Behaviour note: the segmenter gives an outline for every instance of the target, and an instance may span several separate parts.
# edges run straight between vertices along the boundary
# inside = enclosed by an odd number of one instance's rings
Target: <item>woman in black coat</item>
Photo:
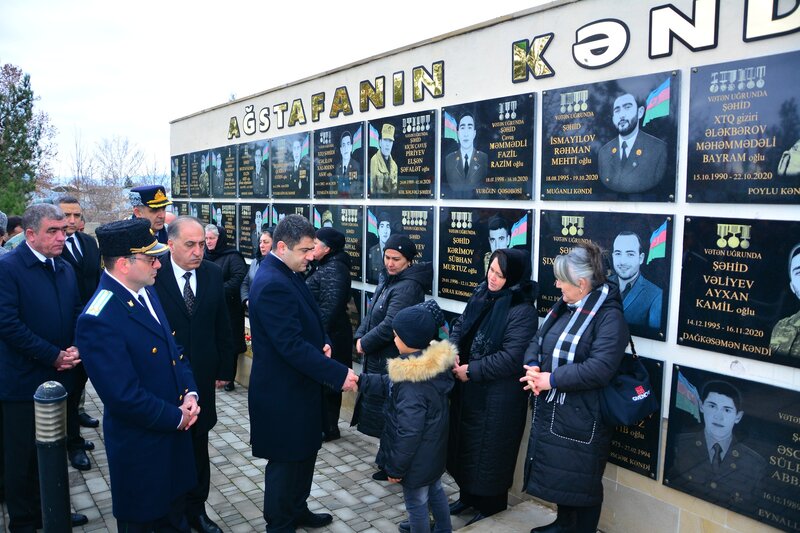
[[[305,281],[319,307],[325,332],[330,337],[332,358],[352,369],[353,332],[347,308],[351,295],[351,280],[350,275],[351,259],[348,253],[344,250],[345,236],[333,227],[320,228],[316,233],[314,253],[314,269]],[[330,441],[340,438],[338,423],[342,397],[341,391],[326,389],[324,396],[326,408],[326,417],[324,433],[324,441]]]
[[[248,272],[242,283],[240,291],[240,297],[242,305],[245,309],[249,307],[249,296],[250,288],[263,258],[271,251],[273,241],[272,237],[275,226],[263,228],[260,236],[256,255],[251,262]]]
[[[462,314],[452,325],[450,340],[458,347],[459,361],[453,370],[457,380],[451,403],[451,420],[447,467],[460,489],[459,499],[451,505],[451,514],[459,514],[471,507],[478,511],[470,523],[506,509],[508,489],[512,486],[517,454],[526,420],[526,396],[519,386],[525,349],[536,329],[535,284],[531,281],[530,251],[518,249],[501,249],[492,253],[485,281],[478,286]]]
[[[599,247],[591,242],[574,248],[566,255],[556,257],[554,264],[556,286],[562,290],[562,297],[548,313],[526,352],[525,389],[532,391],[532,423],[525,469],[525,489],[530,495],[558,504],[558,514],[555,522],[531,530],[537,532],[562,532],[579,533],[596,531],[603,499],[602,477],[609,452],[613,428],[603,422],[599,408],[601,391],[616,374],[630,338],[617,285],[606,280],[606,270]]]
[[[431,287],[433,272],[431,262],[415,263],[411,262],[416,255],[416,246],[407,236],[395,234],[388,238],[385,247],[384,268],[372,300],[372,305],[356,331],[356,350],[364,356],[363,371],[368,373],[387,374],[387,360],[399,356],[394,341],[392,322],[394,316],[402,309],[423,302],[425,292]],[[371,436],[380,437],[384,423],[383,405],[385,400],[379,396],[360,393],[357,399],[352,424],[357,425],[359,431]],[[376,479],[386,480],[384,473],[378,472]]]
[[[244,313],[241,303],[240,291],[242,283],[248,272],[248,268],[241,254],[232,246],[228,244],[226,232],[223,227],[210,224],[205,227],[206,239],[206,247],[205,258],[215,263],[222,268],[225,298],[231,325],[234,344],[234,377],[239,354],[247,350],[244,337]],[[234,390],[234,382],[230,381],[225,390],[230,391]]]

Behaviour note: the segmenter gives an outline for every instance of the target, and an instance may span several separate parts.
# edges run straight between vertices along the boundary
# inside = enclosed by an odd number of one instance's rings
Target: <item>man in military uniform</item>
[[[113,513],[118,522],[118,530],[130,532],[171,531],[190,532],[184,514],[185,494],[197,484],[191,436],[187,430],[196,422],[199,412],[197,388],[188,360],[179,350],[167,319],[155,291],[150,289],[161,266],[159,258],[168,248],[154,239],[146,220],[129,219],[102,225],[96,232],[105,267],[96,293],[78,320],[76,331],[77,347],[85,354],[84,365],[104,406],[103,427],[110,474]]]
[[[164,187],[160,185],[147,185],[138,187],[132,188],[130,192],[130,200],[133,210],[133,218],[143,218],[150,221],[151,228],[159,243],[166,244],[168,240],[167,231],[165,226],[166,206],[172,204],[165,191]]]
[[[341,134],[340,141],[340,152],[342,159],[336,164],[335,175],[337,178],[337,191],[340,198],[360,197],[363,193],[363,189],[361,167],[359,162],[352,158],[352,137],[349,131],[345,131]]]
[[[299,137],[292,142],[292,159],[290,177],[290,189],[296,191],[305,191],[309,184],[310,170],[310,161],[308,156],[302,153],[302,143]]]
[[[774,326],[770,341],[771,354],[787,356],[800,357],[800,310],[798,312],[781,320]],[[790,282],[790,288],[799,300],[800,298],[800,244],[796,244],[791,250],[788,261]]]
[[[701,410],[705,429],[701,432],[678,434],[672,463],[666,475],[670,487],[677,489],[715,504],[739,512],[754,513],[759,487],[767,462],[756,452],[733,437],[733,427],[741,421],[744,414],[740,392],[728,382],[716,380],[707,383],[703,388]]]
[[[475,121],[472,113],[465,113],[460,118],[458,124],[458,133],[459,147],[445,156],[445,182],[450,189],[449,198],[466,198],[471,199],[477,197],[476,188],[484,183],[488,172],[488,157],[485,152],[475,149],[474,142],[476,135]]]
[[[379,242],[372,246],[368,251],[368,264],[367,281],[370,283],[378,283],[380,273],[384,267],[384,248],[386,243],[392,232],[391,219],[389,213],[385,211],[381,211],[378,216],[378,234]]]
[[[627,93],[619,96],[614,102],[612,120],[619,136],[611,140],[602,147],[598,154],[598,170],[601,183],[611,190],[622,193],[640,193],[653,189],[663,178],[666,170],[667,150],[665,142],[640,130],[639,121],[644,116],[644,106],[639,106],[633,94]]]
[[[379,144],[379,150],[370,160],[370,190],[371,194],[388,195],[396,194],[397,190],[398,168],[391,155],[391,152],[395,137],[395,127],[390,124],[384,124],[381,130],[381,134]]]

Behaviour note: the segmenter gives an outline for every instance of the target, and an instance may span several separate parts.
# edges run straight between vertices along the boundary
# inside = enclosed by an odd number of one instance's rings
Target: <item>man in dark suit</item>
[[[638,235],[630,231],[621,231],[614,240],[612,258],[615,275],[610,276],[612,280],[618,283],[623,301],[624,315],[632,333],[636,335],[651,335],[660,331],[661,323],[663,290],[645,278],[640,271],[645,255]]]
[[[61,256],[65,239],[66,221],[60,208],[49,204],[36,204],[27,209],[22,218],[25,241],[0,259],[0,347],[0,400],[3,409],[5,482],[10,532],[32,532],[42,527],[36,446],[33,395],[41,383],[53,380],[61,381],[67,390],[71,390],[71,371],[81,362],[79,351],[73,344],[76,319],[80,310],[78,287],[73,269]],[[72,525],[82,525],[88,522],[85,515],[72,515]]]
[[[600,181],[610,190],[622,193],[640,193],[653,189],[663,178],[666,170],[667,150],[665,142],[640,130],[639,121],[644,116],[644,106],[639,106],[634,96],[627,92],[616,99],[613,106],[613,123],[618,132],[618,137],[605,144],[598,153],[598,169]]]
[[[363,177],[360,163],[352,158],[352,136],[349,131],[345,131],[341,134],[340,141],[340,147],[341,161],[337,162],[335,169],[335,174],[337,181],[337,190],[339,198],[360,198],[363,194]]]
[[[166,206],[172,204],[166,194],[164,187],[159,185],[148,185],[137,187],[131,189],[129,196],[133,211],[134,218],[144,218],[150,221],[152,230],[160,243],[166,244],[168,239],[165,225],[166,211]]]
[[[488,157],[486,153],[475,149],[474,142],[476,135],[475,121],[472,113],[465,113],[459,119],[458,128],[459,148],[445,156],[445,178],[450,191],[447,195],[448,198],[478,198],[476,188],[485,182],[488,171]]]
[[[160,257],[169,249],[154,239],[147,220],[129,219],[100,226],[96,231],[105,268],[96,293],[78,320],[76,336],[78,346],[86,355],[86,370],[104,404],[103,426],[110,474],[113,513],[118,523],[118,530],[133,533],[157,531],[190,532],[185,517],[185,494],[197,484],[190,432],[186,431],[196,422],[199,411],[197,389],[188,360],[179,349],[155,291],[147,289],[155,282]]]
[[[301,276],[313,258],[315,232],[313,226],[301,215],[288,215],[276,226],[272,251],[263,259],[250,291],[250,314],[253,345],[253,360],[249,393],[249,407],[253,456],[266,458],[264,513],[268,531],[292,532],[297,527],[323,527],[332,521],[331,515],[326,513],[314,514],[308,508],[306,500],[309,496],[317,453],[321,446],[323,429],[323,387],[347,391],[356,389],[357,377],[352,370],[330,358],[331,349],[325,333],[319,308]]]
[[[205,232],[200,220],[183,215],[174,221],[168,228],[170,254],[166,256],[156,278],[155,287],[170,325],[173,329],[176,342],[183,347],[183,354],[188,357],[203,405],[198,421],[191,430],[198,484],[187,494],[186,512],[189,525],[196,530],[207,533],[221,532],[220,528],[208,517],[205,508],[210,486],[210,471],[208,447],[208,432],[216,425],[215,386],[225,384],[234,378],[233,361],[234,347],[223,287],[222,269],[213,262],[203,259]]]
[[[740,512],[756,513],[759,487],[766,468],[766,461],[761,455],[735,438],[733,432],[735,425],[739,423],[744,415],[741,394],[734,386],[725,381],[715,380],[705,384],[702,391],[702,402],[700,408],[703,419],[703,430],[698,432],[682,433],[678,435],[671,464],[666,474],[669,486],[721,506]]]
[[[66,244],[61,256],[65,260],[73,267],[77,279],[81,309],[90,300],[98,285],[101,271],[100,255],[98,247],[94,239],[78,230],[82,214],[82,209],[78,200],[70,196],[62,196],[57,202],[66,219]],[[84,440],[80,434],[80,426],[95,428],[99,426],[99,421],[82,411],[84,390],[88,378],[83,366],[79,365],[74,370],[74,386],[69,396],[67,405],[68,415],[68,449],[70,461],[73,467],[80,470],[87,470],[92,467],[85,450],[94,450],[94,443]]]
[[[292,160],[290,170],[290,190],[295,191],[306,191],[309,186],[310,170],[310,161],[308,155],[302,155],[302,143],[299,137],[292,142]]]
[[[263,147],[257,146],[255,150],[253,160],[254,160],[255,168],[252,179],[254,197],[261,198],[267,198],[269,191],[269,166],[268,168],[269,145]]]

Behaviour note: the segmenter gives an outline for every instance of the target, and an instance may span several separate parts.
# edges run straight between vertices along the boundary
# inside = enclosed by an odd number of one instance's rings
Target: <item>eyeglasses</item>
[[[133,260],[137,260],[147,262],[151,266],[157,261],[159,260],[159,257],[155,256],[148,256],[142,257],[136,256],[132,256],[128,258],[133,261]]]

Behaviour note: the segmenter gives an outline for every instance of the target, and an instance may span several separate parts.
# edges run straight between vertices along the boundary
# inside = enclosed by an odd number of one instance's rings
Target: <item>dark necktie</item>
[[[574,313],[578,307],[578,305],[576,304],[567,304],[568,310],[569,308],[570,313]]]
[[[195,296],[191,288],[190,284],[191,272],[187,272],[182,276],[186,279],[183,291],[183,296],[187,310],[190,316],[192,314],[195,301]]]
[[[714,472],[718,472],[720,468],[721,464],[722,454],[722,449],[720,443],[715,443],[712,447],[713,452],[712,463],[712,469]]]
[[[468,156],[465,156],[464,161],[464,172],[465,178],[468,174],[469,168],[469,160]]]
[[[628,283],[622,292],[622,300],[624,301],[627,296],[630,292],[632,288],[632,283]]]
[[[76,244],[74,236],[71,236],[67,238],[68,243],[69,242],[73,257],[74,257],[77,263],[82,263],[83,258],[82,254],[78,248],[77,244]]]
[[[50,258],[46,258],[44,262],[44,266],[47,271],[53,273],[55,272],[53,261],[54,260]]]
[[[142,306],[146,309],[149,314],[150,312],[149,307],[148,307],[145,299],[143,295],[139,294],[138,297],[138,299]]]
[[[626,140],[621,143],[622,153],[621,162],[623,166],[627,162],[628,158],[628,153]]]

